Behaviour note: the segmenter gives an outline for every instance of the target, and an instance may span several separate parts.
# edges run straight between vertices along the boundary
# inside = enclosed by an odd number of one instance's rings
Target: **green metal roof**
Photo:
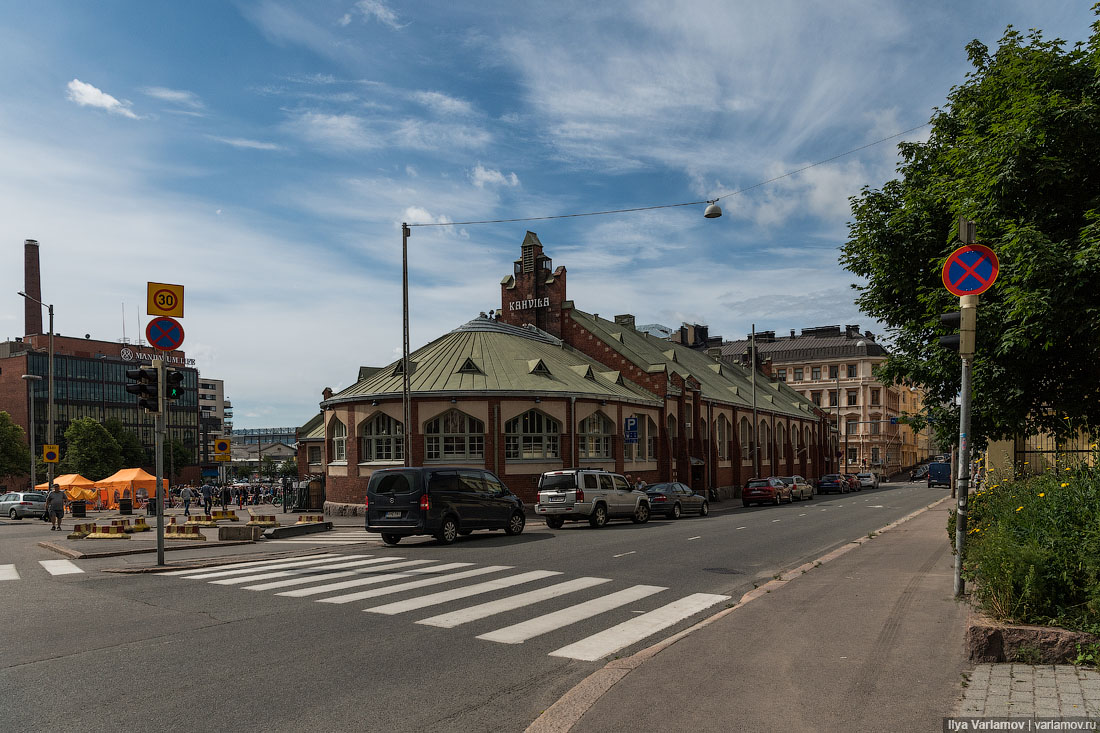
[[[483,317],[471,321],[410,354],[410,391],[415,394],[461,393],[558,394],[621,400],[658,406],[662,402],[657,396],[631,382],[606,366],[567,346],[553,336],[532,327],[517,327]],[[401,361],[399,360],[358,381],[321,404],[327,405],[376,397],[391,397],[402,393]]]
[[[316,413],[312,418],[299,428],[298,433],[298,440],[319,439],[324,439],[325,435],[323,416],[321,413]]]
[[[720,361],[700,351],[663,339],[648,335],[629,326],[613,322],[573,308],[570,312],[571,318],[605,344],[648,373],[676,373],[685,378],[689,376],[699,382],[702,396],[706,399],[743,407],[752,407],[752,385],[750,371],[738,365]],[[809,417],[814,414],[814,404],[784,383],[770,381],[768,377],[758,373],[756,383],[758,408],[792,416]]]

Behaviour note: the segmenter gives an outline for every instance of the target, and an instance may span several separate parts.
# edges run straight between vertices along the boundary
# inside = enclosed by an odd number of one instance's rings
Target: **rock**
[[[1074,661],[1077,656],[1077,644],[1097,644],[1098,638],[1083,632],[1072,631],[1056,627],[1005,624],[997,621],[976,610],[971,608],[966,635],[967,658],[973,663],[1017,662],[1031,664],[1062,664]]]

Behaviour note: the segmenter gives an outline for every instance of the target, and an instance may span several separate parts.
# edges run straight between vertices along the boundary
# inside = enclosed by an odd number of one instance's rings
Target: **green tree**
[[[119,445],[124,467],[141,467],[151,465],[155,459],[151,460],[149,455],[137,434],[126,428],[117,418],[110,418],[103,423],[104,428],[111,434]]]
[[[193,444],[175,437],[169,437],[163,447],[163,457],[165,468],[170,482],[174,483],[178,472],[180,468],[196,464],[196,452]]]
[[[297,478],[298,473],[297,460],[296,458],[289,458],[282,463],[280,467],[280,474],[285,477],[292,478]]]
[[[68,448],[58,468],[60,473],[78,473],[91,480],[100,480],[123,468],[122,453],[118,443],[104,427],[93,418],[86,417],[71,421],[65,433]]]
[[[9,413],[0,410],[0,478],[28,475],[31,457],[26,435],[22,427],[14,423]]]
[[[259,470],[260,475],[272,478],[276,473],[277,460],[272,456],[268,455],[264,455],[261,459]]]
[[[853,218],[840,262],[865,280],[856,301],[863,311],[887,324],[894,352],[877,374],[886,382],[921,385],[928,391],[925,403],[942,443],[958,427],[955,399],[960,383],[961,359],[934,344],[943,332],[938,316],[958,309],[958,300],[944,289],[939,272],[948,255],[958,246],[956,219],[961,215],[977,222],[977,240],[997,252],[1001,267],[998,282],[979,298],[977,351],[973,364],[972,434],[977,448],[987,439],[1049,431],[1061,436],[1100,425],[1100,208],[1100,22],[1096,21],[1090,41],[1068,49],[1062,40],[1044,40],[1038,30],[1023,35],[1009,27],[994,54],[976,40],[966,46],[973,68],[964,83],[950,90],[945,108],[934,110],[928,142],[900,144],[899,176],[876,191],[866,187],[852,200]]]

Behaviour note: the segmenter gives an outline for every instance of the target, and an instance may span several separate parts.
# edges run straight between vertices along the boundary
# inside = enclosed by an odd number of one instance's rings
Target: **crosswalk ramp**
[[[324,545],[348,545],[359,544],[373,540],[380,541],[378,533],[369,533],[362,529],[338,529],[333,531],[308,535],[300,537],[269,540],[265,540],[263,544],[292,544],[317,546]]]
[[[368,554],[319,553],[300,557],[235,563],[211,568],[170,571],[159,575],[328,604],[360,604],[362,612],[378,616],[406,616],[417,624],[443,629],[474,628],[474,636],[483,641],[514,645],[566,634],[581,635],[577,640],[548,652],[549,656],[596,662],[730,599],[727,595],[695,593],[671,599],[668,587],[639,584],[624,586],[613,579],[589,576],[570,578],[560,571],[539,569],[520,571],[509,565],[486,565]],[[600,628],[600,619],[612,619]]]
[[[70,560],[49,560],[45,561],[38,561],[37,565],[43,569],[51,576],[82,574],[86,572]],[[23,577],[15,564],[0,564],[0,581],[19,580]],[[35,568],[31,563],[23,567],[23,572],[27,573],[29,568]]]

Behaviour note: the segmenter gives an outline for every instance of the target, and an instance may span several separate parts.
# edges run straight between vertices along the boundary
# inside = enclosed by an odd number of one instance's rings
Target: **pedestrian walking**
[[[228,486],[223,485],[220,490],[222,510],[224,511],[228,511],[228,507],[230,500],[230,490]]]
[[[203,503],[204,513],[208,515],[212,513],[214,488],[209,482],[205,482],[201,488],[201,494]]]
[[[53,483],[47,496],[47,512],[52,522],[51,531],[59,531],[62,529],[61,524],[64,513],[64,504],[65,494]]]
[[[180,498],[182,502],[184,510],[184,516],[190,516],[189,506],[193,497],[193,493],[190,486],[184,486],[180,493]]]
[[[245,493],[243,488],[237,487],[235,489],[237,497],[238,508],[243,510],[244,504],[244,499]]]

